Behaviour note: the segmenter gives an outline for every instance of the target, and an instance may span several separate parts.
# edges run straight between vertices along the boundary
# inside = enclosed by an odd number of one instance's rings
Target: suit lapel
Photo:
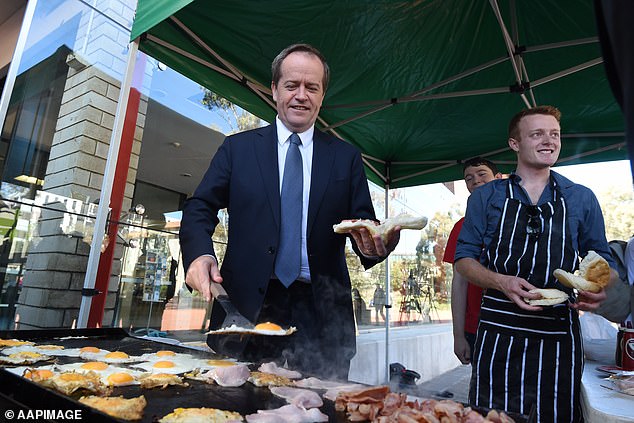
[[[332,140],[323,133],[315,129],[313,140],[314,140],[310,190],[309,199],[307,230],[307,238],[310,234],[330,179],[331,169],[333,165],[335,156],[334,150],[332,147]]]
[[[257,132],[260,137],[255,139],[254,146],[262,181],[265,187],[265,193],[267,197],[273,213],[275,223],[279,228],[280,222],[280,205],[279,182],[279,176],[277,150],[277,134],[275,125],[270,125]]]

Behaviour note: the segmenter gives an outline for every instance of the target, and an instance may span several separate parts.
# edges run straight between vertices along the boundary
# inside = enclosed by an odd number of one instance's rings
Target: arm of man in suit
[[[228,204],[228,188],[231,171],[230,149],[227,138],[218,150],[201,182],[195,191],[193,196],[186,201],[181,222],[180,239],[184,267],[186,274],[185,281],[187,286],[200,292],[207,302],[212,298],[209,288],[211,280],[218,283],[222,282],[213,246],[212,236],[219,221],[217,212]]]

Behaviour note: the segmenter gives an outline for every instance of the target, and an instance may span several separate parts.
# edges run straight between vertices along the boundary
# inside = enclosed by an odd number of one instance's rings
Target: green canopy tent
[[[562,110],[564,139],[560,164],[626,159],[622,116],[605,78],[591,0],[491,1],[452,0],[396,1],[283,1],[139,0],[131,38],[140,37],[139,49],[269,122],[276,114],[270,91],[270,62],[279,51],[293,42],[307,42],[322,50],[332,69],[332,78],[317,124],[361,149],[369,179],[387,189],[460,179],[462,175],[461,161],[476,156],[485,156],[507,171],[514,169],[515,155],[506,145],[507,122],[518,110],[538,104],[554,104]]]
[[[137,15],[132,29],[133,53],[137,48],[193,80],[265,120],[272,121],[276,113],[270,90],[270,63],[276,54],[291,43],[304,42],[314,45],[327,57],[333,76],[316,125],[358,147],[362,152],[368,178],[386,189],[395,188],[461,179],[463,161],[476,155],[490,158],[505,172],[514,169],[515,155],[506,144],[508,120],[520,109],[540,104],[554,104],[562,110],[564,139],[560,164],[569,164],[626,159],[623,118],[613,98],[604,73],[591,0],[542,0],[538,1],[476,0],[363,1],[359,0],[287,1],[138,0]],[[389,325],[386,326],[386,381],[389,377]],[[389,267],[386,263],[386,294],[390,294]]]

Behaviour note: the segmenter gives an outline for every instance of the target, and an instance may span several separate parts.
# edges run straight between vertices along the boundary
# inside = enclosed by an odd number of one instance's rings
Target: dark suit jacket
[[[228,137],[216,153],[205,176],[193,195],[185,204],[180,234],[185,269],[200,255],[214,253],[211,237],[218,222],[217,211],[227,206],[229,215],[229,231],[227,248],[221,267],[223,285],[234,304],[245,317],[256,322],[270,279],[274,272],[274,264],[279,241],[280,204],[276,125],[272,125]],[[332,226],[344,219],[357,218],[376,219],[359,151],[343,141],[315,129],[307,230],[307,248],[313,292],[317,302],[316,330],[325,340],[339,346],[346,357],[351,358],[355,352],[354,324],[351,297],[351,286],[344,253],[346,236],[333,233]],[[214,306],[211,322],[212,329],[219,327],[225,314]],[[367,269],[378,262],[362,258],[362,262]]]

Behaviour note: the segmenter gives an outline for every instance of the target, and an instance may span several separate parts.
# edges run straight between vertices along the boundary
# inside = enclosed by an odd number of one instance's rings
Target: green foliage
[[[258,117],[240,108],[228,100],[213,92],[201,87],[204,91],[204,96],[201,103],[210,110],[214,110],[220,112],[219,115],[230,127],[230,133],[234,133],[256,128],[262,126],[262,120]]]
[[[610,189],[596,194],[601,206],[606,228],[606,236],[608,240],[620,239],[621,240],[628,240],[634,233],[634,194],[631,190],[619,189],[614,187]]]

